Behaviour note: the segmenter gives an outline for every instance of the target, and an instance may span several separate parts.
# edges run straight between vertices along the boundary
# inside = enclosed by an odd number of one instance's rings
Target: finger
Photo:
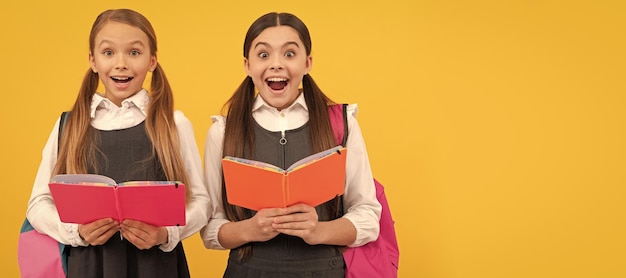
[[[106,226],[112,223],[113,223],[117,222],[111,218],[102,218],[104,219],[99,219],[88,224],[86,225],[92,225],[95,227]]]
[[[145,242],[139,237],[133,233],[126,230],[122,230],[122,234],[124,238],[124,239],[128,240],[131,244],[135,245],[137,248],[142,249],[147,249],[146,245],[145,247]]]
[[[95,229],[91,231],[91,235],[96,237],[100,237],[110,232],[114,233],[119,230],[119,226],[116,222],[112,222],[102,226],[98,227]]]
[[[273,219],[273,223],[276,224],[294,222],[303,222],[311,220],[312,221],[317,221],[318,218],[316,213],[309,212],[307,213],[294,213],[287,215],[276,217]]]
[[[121,226],[121,230],[125,233],[131,234],[134,237],[141,239],[147,236],[147,231],[143,229],[145,227],[139,227],[122,224]]]
[[[304,230],[313,228],[315,226],[310,222],[306,221],[303,221],[299,222],[293,222],[279,223],[275,223],[271,226],[276,230],[279,231],[287,229],[288,230]]]
[[[99,245],[103,244],[109,240],[113,235],[119,231],[119,227],[113,223],[114,225],[108,229],[106,229],[100,228],[94,231],[90,234],[88,242],[92,245]]]
[[[267,209],[262,209],[258,211],[257,211],[256,215],[258,215],[261,217],[273,217],[287,214],[284,208],[265,208]]]
[[[101,227],[109,225],[116,222],[113,219],[109,218],[105,218],[103,219],[99,219],[89,223],[85,224],[79,225],[79,233],[88,234],[89,234]]]
[[[305,204],[295,204],[297,205],[290,206],[284,209],[283,210],[283,214],[290,214],[302,212],[308,212],[316,210],[312,207]]]
[[[123,225],[121,226],[133,227],[139,229],[145,230],[146,228],[144,227],[148,226],[152,226],[150,225],[140,221],[128,219],[125,219],[121,224]]]
[[[148,249],[156,245],[158,240],[158,229],[151,230],[151,232],[147,232],[143,230],[130,227],[132,228],[123,228],[122,231],[123,236],[129,240],[135,246],[140,249]]]
[[[305,230],[301,229],[277,229],[280,233],[291,236],[299,237],[304,239],[306,235],[310,234],[310,231]]]
[[[119,228],[120,227],[116,226],[114,227],[113,227],[102,234],[101,233],[100,239],[102,240],[102,244],[103,243],[107,241],[118,232],[119,232]]]
[[[142,222],[137,221],[129,225],[126,224],[130,224],[125,222],[121,225],[122,231],[126,231],[131,233],[141,240],[146,242],[150,242],[154,241],[158,236],[160,228]]]
[[[118,226],[116,222],[102,222],[96,221],[89,224],[79,227],[87,237],[98,237],[110,229],[114,229]],[[107,223],[103,225],[102,224],[102,223]]]

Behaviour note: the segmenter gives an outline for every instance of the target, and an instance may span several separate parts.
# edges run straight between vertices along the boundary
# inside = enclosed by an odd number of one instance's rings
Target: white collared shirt
[[[111,101],[98,93],[93,96],[90,113],[92,120],[91,125],[95,128],[101,130],[115,130],[129,128],[135,126],[145,120],[147,110],[150,100],[147,91],[141,90],[140,92],[122,101],[121,107],[119,107]]]
[[[351,221],[355,226],[357,233],[355,242],[350,247],[360,246],[377,239],[379,232],[379,222],[381,210],[381,204],[377,201],[370,164],[361,131],[356,119],[357,104],[348,105],[348,128],[349,134],[346,145],[348,152],[346,167],[346,184],[343,197],[345,213],[343,217]],[[211,117],[213,123],[208,132],[205,144],[204,162],[206,183],[209,187],[209,194],[213,208],[213,213],[206,228],[200,232],[206,247],[213,249],[223,249],[218,240],[218,231],[222,225],[229,222],[225,214],[222,204],[222,170],[221,166],[222,150],[225,126],[225,118],[221,116],[215,116]],[[304,94],[300,94],[293,104],[280,111],[266,103],[262,98],[257,96],[253,105],[253,111],[252,115],[258,124],[270,131],[281,131],[299,128],[309,120],[308,110],[304,98]]]
[[[202,175],[202,164],[195,139],[193,127],[191,123],[182,112],[177,110],[173,113],[179,137],[181,154],[189,181],[192,194],[186,208],[186,225],[181,227],[168,227],[168,243],[160,246],[163,251],[171,251],[179,242],[195,233],[207,223],[210,208],[209,199]],[[28,205],[27,217],[35,229],[54,238],[61,243],[76,246],[88,246],[87,242],[79,238],[78,231],[78,225],[61,223],[55,206],[49,191],[48,184],[57,160],[59,119],[58,118],[43,150],[41,161]],[[98,93],[93,96],[90,112],[92,127],[101,130],[113,130],[134,127],[145,120],[150,98],[147,91],[142,90],[136,94],[124,100],[120,108]]]

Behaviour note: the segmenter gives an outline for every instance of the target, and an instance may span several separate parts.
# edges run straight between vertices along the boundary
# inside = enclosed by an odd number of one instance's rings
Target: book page
[[[50,182],[55,183],[62,183],[81,184],[104,185],[115,185],[118,183],[109,177],[103,175],[91,174],[63,174],[61,175],[57,175],[52,178]]]
[[[279,167],[272,164],[259,161],[241,158],[237,157],[227,156],[222,159],[225,160],[232,161],[237,163],[244,164],[257,167],[275,171],[281,173],[285,173],[285,170]]]
[[[330,149],[311,155],[297,161],[290,166],[286,171],[287,172],[293,171],[297,168],[306,164],[309,164],[317,160],[321,159],[330,155],[336,152],[342,152],[345,148],[341,146],[337,146]]]
[[[118,184],[118,186],[153,186],[172,185],[178,185],[183,183],[179,181],[126,181],[128,182],[123,182]]]

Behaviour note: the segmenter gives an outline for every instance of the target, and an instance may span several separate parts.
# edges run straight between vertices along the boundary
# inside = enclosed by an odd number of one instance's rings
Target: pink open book
[[[118,183],[106,176],[89,174],[72,174],[70,175],[58,175],[52,178],[49,187],[62,222],[69,223],[86,224],[102,218],[112,218],[120,222],[125,219],[137,220],[155,226],[184,226],[186,222],[185,211],[185,185],[179,182],[165,181],[137,181]]]

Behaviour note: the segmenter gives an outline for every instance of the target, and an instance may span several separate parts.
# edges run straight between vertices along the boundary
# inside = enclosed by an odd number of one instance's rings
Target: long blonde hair
[[[188,179],[179,149],[180,143],[174,119],[173,93],[163,70],[158,62],[156,67],[152,74],[150,94],[151,101],[146,114],[145,128],[153,147],[152,157],[157,157],[168,180],[181,181],[187,185]],[[67,174],[87,173],[88,169],[97,169],[96,155],[98,151],[95,143],[98,138],[97,134],[90,127],[90,109],[93,96],[96,92],[99,82],[98,74],[88,69],[85,75],[77,97],[62,133],[57,161],[53,174],[69,173]],[[95,37],[106,23],[111,21],[127,24],[139,28],[148,36],[151,56],[157,54],[157,42],[155,32],[149,21],[142,15],[135,11],[127,9],[106,10],[98,16],[92,26],[89,39],[89,49],[93,53],[95,46]],[[187,195],[189,195],[190,186],[186,186]]]

